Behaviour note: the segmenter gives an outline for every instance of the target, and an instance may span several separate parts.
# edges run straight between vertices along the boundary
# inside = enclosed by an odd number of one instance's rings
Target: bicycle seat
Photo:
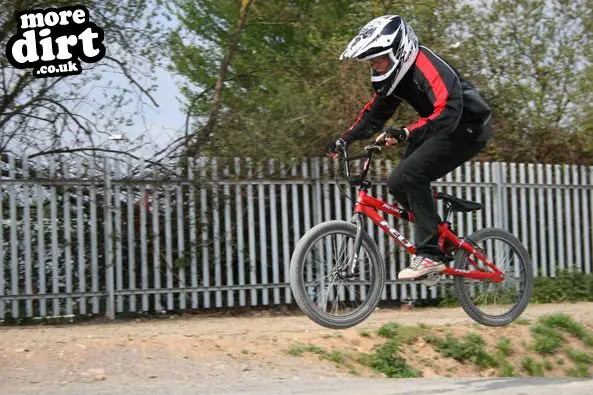
[[[434,195],[436,199],[444,200],[450,204],[452,211],[465,212],[477,211],[483,208],[482,204],[474,202],[453,196],[442,192],[438,192]]]

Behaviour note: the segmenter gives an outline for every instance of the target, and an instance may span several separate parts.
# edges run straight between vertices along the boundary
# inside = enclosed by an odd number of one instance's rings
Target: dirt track
[[[312,357],[296,358],[287,354],[287,350],[296,343],[309,343],[329,348],[340,347],[367,352],[377,340],[362,338],[359,331],[375,329],[390,321],[405,325],[422,323],[433,326],[459,325],[464,327],[474,324],[461,309],[377,310],[365,323],[342,332],[321,328],[304,316],[232,317],[221,318],[203,317],[175,318],[145,321],[139,320],[110,323],[88,323],[76,325],[24,327],[0,327],[0,394],[35,393],[42,388],[58,388],[85,383],[99,389],[103,382],[125,382],[130,383],[164,379],[196,383],[197,389],[209,387],[224,388],[230,392],[262,382],[277,382],[296,380],[325,380],[348,376],[347,371],[335,367],[332,363]],[[531,305],[522,317],[529,319],[555,312],[565,312],[581,322],[593,325],[593,303]],[[362,372],[362,377],[373,377],[373,372]],[[498,329],[488,329],[494,338]]]

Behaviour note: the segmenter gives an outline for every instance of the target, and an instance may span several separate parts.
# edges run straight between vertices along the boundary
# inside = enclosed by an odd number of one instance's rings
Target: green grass
[[[422,350],[415,346],[417,339],[422,338],[440,354],[435,362],[424,357],[418,361],[418,367],[433,366],[439,363],[438,359],[444,357],[452,358],[461,363],[473,365],[479,369],[496,368],[500,377],[514,377],[522,375],[535,376],[544,376],[546,371],[551,371],[556,366],[564,366],[566,375],[574,377],[591,377],[589,371],[593,363],[593,351],[579,346],[571,349],[566,343],[567,336],[573,336],[583,341],[586,345],[593,344],[593,333],[567,315],[559,313],[541,317],[528,327],[533,339],[525,337],[516,341],[516,345],[523,344],[529,354],[535,352],[543,357],[533,354],[524,356],[519,364],[514,365],[507,357],[517,353],[510,338],[504,336],[497,338],[495,346],[489,350],[483,337],[473,331],[461,337],[457,337],[450,331],[431,333],[431,329],[426,325],[404,326],[392,322],[384,325],[375,331],[360,330],[360,337],[372,337],[376,334],[385,339],[385,343],[374,347],[370,353],[361,353],[358,358],[347,352],[328,350],[313,344],[296,344],[287,350],[288,354],[295,356],[311,353],[318,355],[320,359],[330,361],[354,375],[361,374],[354,366],[357,362],[391,378],[422,377],[422,372],[409,364],[401,351],[404,344],[408,344],[410,355],[422,356]],[[242,354],[250,353],[243,349]],[[566,363],[566,357],[572,362]]]
[[[516,377],[517,375],[512,364],[508,361],[505,360],[500,363],[499,374],[502,377]]]
[[[342,364],[345,360],[346,358],[343,352],[333,350],[335,351],[331,351],[328,356],[325,357],[339,365],[340,364]]]
[[[396,323],[388,323],[379,328],[378,332],[377,332],[379,336],[389,339],[393,339],[397,335],[398,329],[400,326]]]
[[[384,374],[390,378],[404,378],[421,377],[422,373],[415,369],[407,363],[406,359],[401,354],[399,344],[393,341],[389,341],[379,346],[376,346],[371,354],[362,354],[359,359],[359,362],[370,367],[374,370]]]
[[[593,301],[593,274],[589,274],[583,273],[573,267],[572,270],[565,268],[557,268],[555,277],[539,276],[535,277],[533,294],[530,303],[556,303],[570,301]]]
[[[552,370],[553,366],[552,362],[546,359],[543,359],[542,364],[543,368],[546,370]]]
[[[586,328],[581,324],[575,321],[568,315],[560,313],[544,316],[539,319],[540,324],[553,328],[561,329],[584,342],[588,347],[593,347],[593,333]]]
[[[325,360],[331,361],[335,363],[337,367],[339,367],[346,362],[348,358],[344,352],[335,350],[328,351],[321,347],[313,344],[298,344],[292,346],[287,352],[289,355],[297,357],[302,355],[307,352],[311,352],[319,356],[320,359]]]
[[[583,364],[588,365],[593,364],[593,354],[585,352],[572,349],[569,349],[567,352],[568,357],[573,361],[578,364]]]
[[[536,352],[543,355],[547,355],[554,354],[560,347],[563,343],[564,339],[561,333],[554,328],[542,323],[529,327],[534,337],[534,342],[533,347]]]
[[[591,376],[590,371],[589,373],[589,368],[586,364],[582,364],[578,363],[572,368],[567,370],[566,373],[568,376],[573,377],[586,378],[590,378]]]
[[[533,347],[536,352],[542,355],[550,355],[556,353],[565,342],[563,333],[569,334],[581,340],[588,346],[593,346],[593,334],[581,324],[575,321],[568,315],[560,313],[540,317],[537,324],[531,326],[530,329],[533,335],[534,339]],[[585,358],[582,354],[580,357]]]
[[[419,325],[417,326],[401,326],[395,323],[389,323],[384,325],[378,329],[377,334],[398,344],[405,344],[412,345],[417,339],[421,337],[429,331],[428,327]]]
[[[531,376],[543,376],[544,374],[542,365],[540,364],[532,358],[528,356],[525,356],[522,361],[521,364],[522,368]]]
[[[483,338],[479,334],[471,333],[458,340],[449,334],[444,339],[434,336],[429,336],[425,337],[426,341],[434,346],[436,351],[440,352],[443,356],[452,358],[460,362],[470,362],[475,364],[481,368],[494,367],[498,366],[498,361],[490,354],[485,349],[485,343]]]
[[[323,348],[316,345],[310,344],[305,345],[301,344],[296,344],[298,345],[294,345],[288,350],[288,354],[292,356],[300,356],[306,352],[309,352],[314,353],[320,355],[325,354],[326,352]]]
[[[510,339],[509,339],[505,337],[501,337],[498,341],[496,347],[502,356],[510,356],[512,353],[511,343]]]

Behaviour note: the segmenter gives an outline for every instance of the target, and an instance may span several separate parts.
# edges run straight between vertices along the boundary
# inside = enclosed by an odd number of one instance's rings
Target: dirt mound
[[[365,322],[357,327],[339,331],[322,328],[303,316],[215,317],[171,317],[155,320],[137,320],[53,326],[0,327],[0,387],[9,388],[22,384],[49,385],[66,385],[71,382],[101,382],[107,380],[146,379],[168,377],[199,382],[204,385],[224,380],[234,387],[268,380],[290,380],[294,378],[326,378],[356,375],[360,377],[387,377],[378,367],[386,356],[401,364],[402,372],[416,372],[425,377],[442,376],[473,376],[528,375],[542,373],[547,376],[564,376],[571,372],[575,375],[593,372],[587,361],[593,349],[563,329],[556,329],[562,336],[561,346],[541,344],[554,351],[549,355],[534,351],[536,333],[531,328],[537,325],[538,317],[560,312],[565,313],[589,330],[593,330],[593,303],[531,305],[517,323],[503,328],[487,328],[473,323],[461,309],[420,309],[409,311],[382,309],[377,311]],[[501,361],[500,354],[506,352],[505,359],[512,368],[490,363],[487,357],[471,355],[481,349]],[[388,350],[374,360],[379,348],[394,339],[398,341],[398,355]],[[483,357],[483,368],[476,364]],[[390,327],[395,337],[389,338]]]

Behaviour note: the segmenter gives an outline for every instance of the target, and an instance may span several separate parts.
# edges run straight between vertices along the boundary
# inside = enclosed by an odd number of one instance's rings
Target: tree
[[[295,154],[294,149],[299,143],[304,148],[300,153],[316,148],[323,133],[316,133],[322,128],[335,130],[335,114],[330,107],[338,100],[329,96],[347,76],[336,72],[338,51],[332,40],[335,26],[342,26],[345,13],[342,6],[351,2],[335,1],[318,4],[305,1],[278,2],[268,1],[255,3],[252,7],[226,80],[222,98],[221,114],[217,126],[213,132],[205,151],[219,155],[253,155],[263,148],[265,155],[278,156]],[[181,0],[176,2],[181,28],[172,36],[172,59],[176,71],[188,78],[183,90],[189,103],[194,103],[191,111],[196,117],[198,131],[206,123],[212,101],[212,87],[226,49],[229,36],[229,27],[236,24],[239,9],[237,1],[195,2]]]
[[[221,117],[217,128],[211,134],[205,153],[218,156],[295,157],[322,154],[323,147],[346,130],[354,121],[362,107],[372,95],[368,65],[356,62],[339,62],[339,56],[347,44],[364,24],[375,17],[397,9],[416,23],[420,34],[435,42],[446,42],[450,31],[446,28],[455,21],[460,9],[453,4],[435,1],[415,2],[327,0],[318,2],[292,0],[257,2],[252,8],[226,80]],[[238,17],[238,2],[230,0],[222,1],[194,1],[177,0],[177,14],[182,27],[172,36],[172,57],[175,71],[187,78],[183,90],[196,121],[196,129],[201,130],[206,121],[211,102],[212,86],[229,38],[229,28],[235,24]],[[408,106],[402,106],[394,118],[401,122],[411,121],[415,115]]]
[[[35,78],[29,70],[19,70],[12,67],[4,55],[0,60],[1,83],[0,87],[0,151],[37,153],[52,149],[95,147],[98,139],[118,131],[122,124],[131,124],[135,114],[124,114],[121,109],[135,100],[139,109],[149,103],[158,107],[157,101],[152,97],[151,75],[162,59],[161,53],[167,49],[163,45],[166,32],[164,25],[167,13],[160,0],[144,0],[102,1],[90,0],[78,1],[66,0],[58,1],[36,0],[22,1],[0,0],[0,42],[4,48],[9,38],[16,33],[15,13],[26,10],[68,5],[85,5],[89,10],[91,20],[104,30],[107,53],[104,59],[92,65],[83,64],[84,71],[78,76],[59,77],[40,79]],[[126,83],[117,85],[112,78],[117,74],[124,76]]]
[[[372,94],[367,64],[355,62],[341,62],[337,59],[349,41],[366,22],[379,15],[396,13],[405,17],[412,25],[422,44],[429,46],[454,65],[464,76],[475,84],[493,107],[495,138],[480,158],[487,160],[525,161],[568,161],[588,163],[586,126],[592,92],[585,73],[591,65],[591,32],[593,16],[591,0],[483,1],[476,4],[468,2],[364,0],[280,1],[257,2],[251,9],[226,76],[222,93],[219,121],[209,134],[201,154],[220,156],[276,157],[281,158],[320,155],[325,145],[349,127]],[[231,33],[239,18],[240,3],[236,0],[210,1],[176,0],[175,5],[180,27],[171,38],[173,70],[186,78],[183,88],[195,130],[204,130],[211,107],[214,83],[230,41]],[[418,117],[408,105],[402,105],[391,121],[398,125],[405,124]],[[566,156],[566,144],[570,147],[570,154]]]
[[[467,30],[471,33],[462,43],[463,55],[459,57],[461,67],[480,83],[494,108],[496,139],[490,150],[491,158],[515,161],[551,161],[555,162],[574,161],[587,161],[587,154],[580,151],[583,143],[579,141],[583,131],[581,119],[593,97],[591,89],[587,88],[585,70],[591,67],[593,49],[591,44],[593,4],[590,0],[567,1],[563,0],[514,1],[506,0],[484,1],[467,8],[476,16],[468,20]]]

